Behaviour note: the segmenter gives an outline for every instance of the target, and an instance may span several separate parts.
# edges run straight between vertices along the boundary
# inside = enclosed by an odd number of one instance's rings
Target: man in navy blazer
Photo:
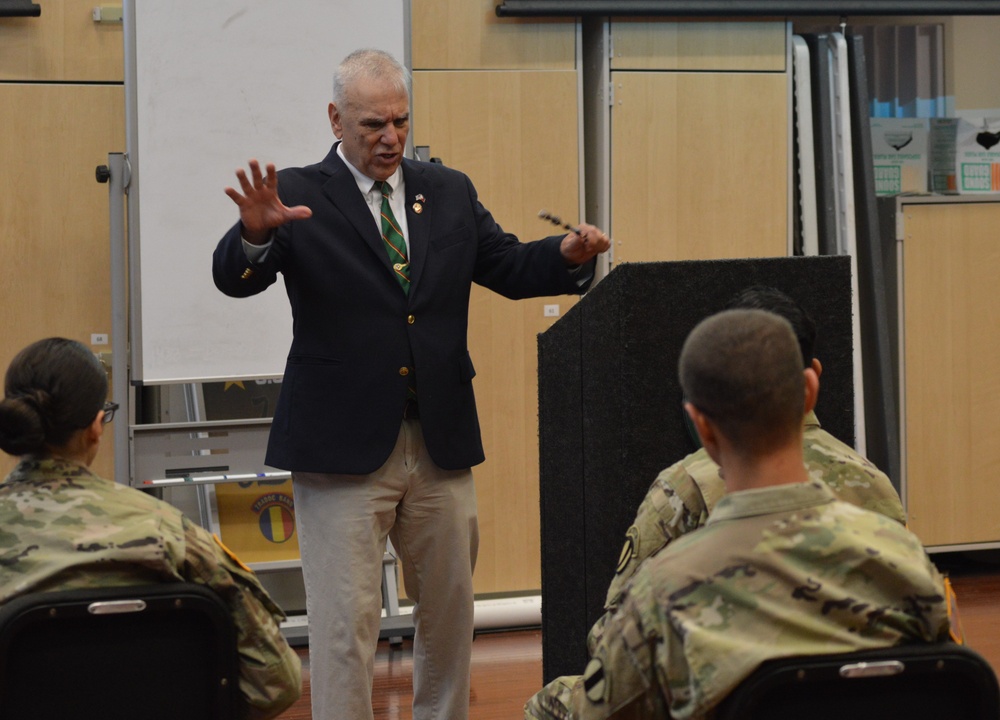
[[[510,298],[583,293],[593,276],[594,257],[609,247],[608,237],[593,225],[581,224],[578,231],[525,244],[502,230],[479,201],[468,176],[440,165],[403,158],[409,118],[409,76],[400,64],[382,51],[362,50],[349,55],[337,69],[329,118],[338,142],[318,165],[276,171],[250,160],[250,173],[236,171],[241,190],[225,189],[240,209],[240,221],[219,241],[212,270],[217,287],[229,296],[242,297],[260,293],[282,276],[293,313],[293,339],[268,444],[266,464],[292,471],[309,622],[313,718],[371,718],[372,662],[380,619],[380,569],[387,536],[399,554],[408,596],[414,600],[414,719],[460,720],[467,717],[473,615],[472,574],[479,541],[471,467],[485,460],[471,381],[476,374],[467,347],[469,296],[473,281]],[[402,244],[401,255],[391,257],[385,243]]]

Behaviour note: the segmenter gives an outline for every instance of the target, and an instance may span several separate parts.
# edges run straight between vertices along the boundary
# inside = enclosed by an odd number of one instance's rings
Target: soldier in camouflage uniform
[[[16,357],[7,372],[4,398],[0,403],[0,448],[22,459],[0,487],[0,605],[22,594],[70,589],[190,581],[212,588],[230,609],[237,630],[242,718],[274,718],[301,695],[301,661],[282,636],[278,625],[284,616],[253,574],[214,537],[182,515],[176,508],[135,489],[99,478],[88,467],[95,457],[105,421],[110,420],[114,409],[105,405],[108,378],[96,357],[82,343],[54,337],[31,345]]]
[[[655,479],[638,509],[634,523],[628,529],[615,574],[609,587],[605,604],[606,613],[592,628],[588,637],[588,650],[594,649],[610,612],[617,606],[623,589],[641,563],[678,537],[705,525],[709,514],[726,492],[717,464],[701,449],[663,470]],[[803,447],[805,464],[811,478],[826,483],[839,499],[882,514],[904,524],[905,516],[899,496],[887,476],[853,449],[822,429],[815,413],[809,411],[804,420]],[[743,291],[729,303],[729,309],[758,309],[776,313],[789,321],[796,335],[806,368],[821,374],[823,366],[813,357],[816,335],[815,324],[806,312],[792,299],[773,287],[753,286]]]
[[[640,566],[624,589],[582,676],[558,678],[528,701],[524,712],[527,719],[635,717],[704,718],[763,661],[776,657],[849,651],[912,642],[946,641],[950,632],[944,583],[917,539],[897,521],[837,499],[827,484],[811,478],[802,458],[802,415],[815,404],[819,381],[814,371],[801,372],[801,355],[787,321],[761,310],[730,310],[702,322],[690,335],[681,354],[680,375],[688,412],[709,455],[721,465],[726,491],[701,529],[676,540]]]

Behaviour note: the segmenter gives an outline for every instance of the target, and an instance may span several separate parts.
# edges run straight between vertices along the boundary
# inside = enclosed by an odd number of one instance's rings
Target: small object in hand
[[[545,210],[541,210],[538,214],[539,218],[547,220],[553,224],[575,233],[580,234],[579,228],[575,227],[563,222],[559,217],[552,214]]]

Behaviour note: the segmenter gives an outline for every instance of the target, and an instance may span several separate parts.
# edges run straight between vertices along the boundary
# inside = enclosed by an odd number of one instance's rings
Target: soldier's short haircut
[[[804,367],[810,367],[813,360],[817,333],[816,325],[811,316],[802,308],[800,304],[783,292],[773,287],[762,285],[755,285],[744,289],[729,301],[726,309],[757,309],[772,312],[782,317],[789,322],[798,341],[804,362]]]
[[[803,363],[797,340],[789,323],[775,313],[759,310],[728,310],[705,319],[690,333],[682,348],[679,364],[679,376],[685,399],[712,420],[738,451],[759,456],[784,442],[801,427],[804,411],[804,388]]]

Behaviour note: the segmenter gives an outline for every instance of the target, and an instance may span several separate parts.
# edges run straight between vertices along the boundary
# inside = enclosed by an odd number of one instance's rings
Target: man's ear
[[[684,407],[692,422],[704,448],[714,460],[717,456],[718,440],[714,424],[709,420],[705,414],[700,411],[690,402],[685,402]]]
[[[819,376],[814,368],[808,368],[804,370],[805,388],[804,414],[810,413],[815,407],[818,400],[819,386]]]
[[[823,369],[821,362],[817,358],[813,358],[810,365],[811,369],[815,371],[817,378],[821,377]]]
[[[331,102],[328,107],[328,114],[332,130],[334,134],[338,139],[342,139],[343,133],[342,119],[336,105]]]

